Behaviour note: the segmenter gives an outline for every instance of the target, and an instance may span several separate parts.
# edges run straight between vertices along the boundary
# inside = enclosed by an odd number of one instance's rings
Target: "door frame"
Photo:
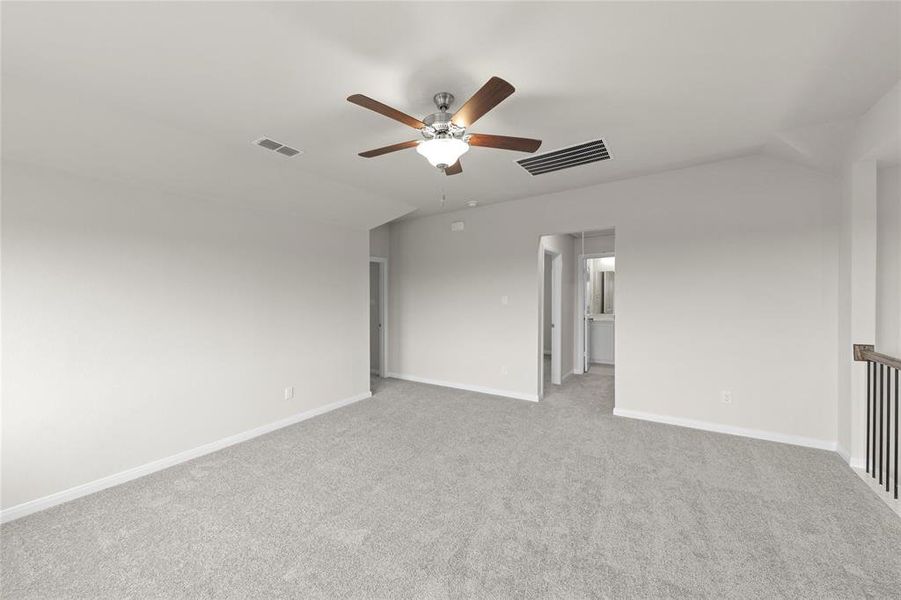
[[[587,259],[610,257],[617,255],[615,251],[579,254],[576,258],[576,270],[578,274],[577,280],[576,301],[577,310],[576,315],[576,337],[575,342],[578,359],[574,364],[573,372],[579,374],[586,373],[586,366],[590,361],[588,356],[589,350],[585,333],[587,327],[586,302],[585,290],[588,282]]]
[[[379,274],[379,318],[381,326],[379,329],[380,340],[379,341],[379,365],[377,370],[379,377],[386,377],[388,370],[388,258],[370,256],[369,263],[377,263]]]
[[[561,253],[546,247],[542,247],[539,266],[540,281],[539,286],[540,297],[539,302],[539,379],[539,399],[544,397],[544,351],[545,275],[545,262],[548,255],[552,257],[551,264],[551,383],[559,386],[562,382],[561,368],[562,360],[562,331],[561,327],[562,313],[562,278],[563,262]]]

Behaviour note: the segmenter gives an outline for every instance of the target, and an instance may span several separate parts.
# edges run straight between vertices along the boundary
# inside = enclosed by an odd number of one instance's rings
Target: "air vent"
[[[515,161],[533,176],[609,159],[610,156],[604,141],[600,139],[522,159]]]
[[[265,137],[253,141],[254,144],[288,157],[292,157],[301,154],[302,151],[280,143],[271,139]]]
[[[290,147],[286,146],[282,146],[276,150],[276,152],[290,157],[294,156],[300,153],[300,151]]]

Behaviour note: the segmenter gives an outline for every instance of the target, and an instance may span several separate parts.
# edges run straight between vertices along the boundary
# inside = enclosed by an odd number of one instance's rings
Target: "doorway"
[[[562,253],[546,248],[542,248],[541,266],[541,286],[540,299],[541,313],[540,342],[541,354],[539,364],[539,397],[543,397],[546,383],[556,385],[561,385],[561,366],[562,354],[561,332],[562,294]]]
[[[579,299],[581,322],[580,348],[582,369],[587,374],[593,365],[613,366],[615,362],[615,257],[613,252],[583,254],[579,256],[580,266]]]
[[[369,301],[370,308],[369,315],[370,363],[370,375],[376,377],[384,377],[387,370],[387,287],[388,283],[387,272],[387,259],[370,256],[369,271],[370,286]]]
[[[591,373],[613,376],[615,365],[615,337],[616,286],[615,263],[616,233],[614,228],[600,230],[586,231],[571,234],[576,244],[574,265],[575,269],[574,286],[575,297],[574,308],[574,373],[579,374]]]

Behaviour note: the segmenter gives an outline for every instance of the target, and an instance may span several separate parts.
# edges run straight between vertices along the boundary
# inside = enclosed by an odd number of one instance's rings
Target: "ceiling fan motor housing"
[[[452,137],[462,139],[465,133],[465,129],[455,124],[451,120],[453,115],[447,111],[454,100],[454,96],[447,92],[441,92],[434,95],[433,100],[440,111],[424,117],[422,121],[427,126],[421,129],[423,136],[427,139],[432,139],[446,137]]]
[[[451,93],[445,92],[439,92],[433,96],[433,100],[436,105],[441,112],[446,112],[451,105],[454,101],[455,97]]]

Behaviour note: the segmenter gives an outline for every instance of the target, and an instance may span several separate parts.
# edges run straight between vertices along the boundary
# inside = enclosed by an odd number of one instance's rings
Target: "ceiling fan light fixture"
[[[459,138],[449,137],[437,137],[419,143],[416,149],[418,153],[426,158],[432,166],[442,169],[455,164],[463,154],[469,150],[469,144]]]

